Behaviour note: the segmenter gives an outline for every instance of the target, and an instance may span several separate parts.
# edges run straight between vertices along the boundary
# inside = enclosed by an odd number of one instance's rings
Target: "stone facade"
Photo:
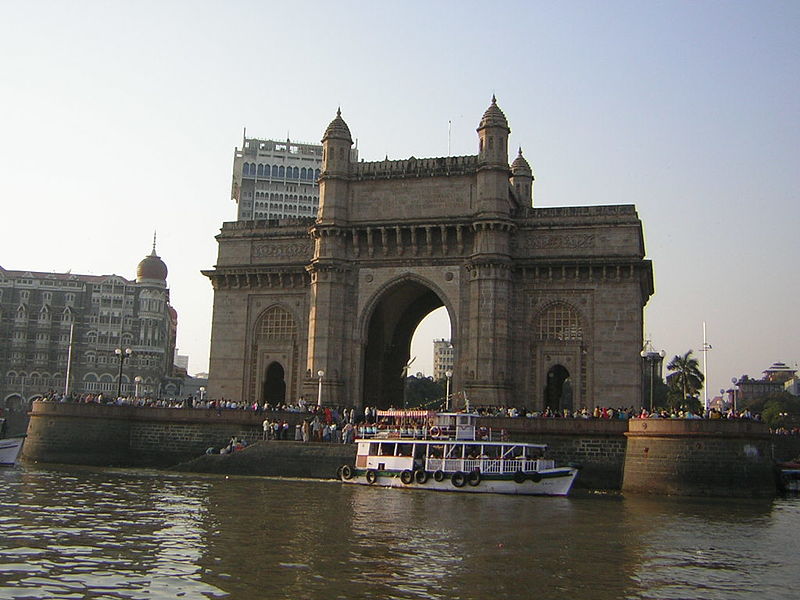
[[[629,205],[546,208],[533,208],[533,173],[521,153],[508,165],[508,122],[494,100],[478,125],[478,155],[356,163],[351,160],[352,135],[339,113],[324,134],[319,211],[314,219],[253,220],[222,224],[217,265],[205,272],[215,286],[209,388],[210,396],[271,403],[294,402],[299,397],[332,405],[389,407],[402,405],[402,377],[415,328],[429,312],[444,305],[449,315],[454,356],[452,391],[465,392],[473,405],[510,405],[557,409],[613,405],[640,406],[643,308],[653,291],[652,266],[644,257],[642,229],[635,208]]]
[[[139,263],[135,281],[116,275],[89,275],[6,270],[0,267],[0,408],[24,412],[32,399],[50,391],[65,392],[69,365],[69,392],[79,394],[102,394],[108,398],[116,396],[118,386],[123,395],[177,397],[181,383],[172,376],[177,326],[177,313],[170,304],[166,266],[156,254],[154,240],[152,252]],[[130,349],[130,354],[125,354],[120,387],[120,359],[115,349]]]

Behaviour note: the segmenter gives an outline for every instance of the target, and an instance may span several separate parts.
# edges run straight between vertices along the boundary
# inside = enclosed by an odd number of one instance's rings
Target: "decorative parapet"
[[[355,163],[352,175],[352,180],[365,180],[391,178],[400,178],[463,175],[476,173],[479,158],[475,155],[463,156],[418,159],[414,157],[405,160],[366,162]]]
[[[543,208],[525,207],[518,214],[518,218],[525,221],[525,225],[542,226],[564,226],[565,220],[570,224],[574,224],[588,222],[593,224],[602,223],[639,223],[639,219],[635,205],[604,205],[600,206],[552,207]]]

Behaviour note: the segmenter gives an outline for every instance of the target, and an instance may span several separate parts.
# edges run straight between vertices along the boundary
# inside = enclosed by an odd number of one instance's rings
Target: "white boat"
[[[473,493],[490,493],[536,495],[568,495],[579,469],[575,466],[555,466],[554,461],[545,457],[547,446],[542,444],[514,442],[503,440],[493,440],[493,432],[476,428],[477,415],[465,413],[430,413],[436,417],[433,423],[380,430],[368,433],[369,437],[358,439],[355,466],[345,465],[339,468],[338,476],[344,483],[400,488]],[[382,411],[401,418],[412,411]]]
[[[5,438],[0,439],[0,465],[14,465],[23,445],[24,436]]]

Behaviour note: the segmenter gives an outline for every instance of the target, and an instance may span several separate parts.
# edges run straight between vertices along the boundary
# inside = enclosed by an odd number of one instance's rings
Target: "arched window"
[[[262,176],[264,175],[264,168],[263,164],[259,163],[257,169],[257,176],[261,177]]]
[[[304,166],[300,171],[300,179],[301,179],[305,180],[307,177],[307,170]]]
[[[291,313],[279,306],[274,306],[266,310],[256,325],[255,333],[259,341],[291,340],[295,338],[297,334],[297,329],[295,321]]]
[[[578,313],[570,305],[560,302],[552,305],[545,310],[538,318],[538,322],[535,329],[538,340],[574,341],[583,339],[583,332]]]
[[[270,177],[271,172],[271,168],[269,164],[265,164],[264,167],[264,176],[266,177]]]
[[[319,179],[320,174],[320,170],[318,169],[316,169],[314,175],[314,180]]]
[[[285,168],[284,166],[280,166],[278,172],[278,177],[282,178],[285,177]]]
[[[299,168],[297,167],[293,167],[293,178],[296,179],[299,177]]]
[[[278,165],[273,165],[272,168],[272,177],[275,178],[279,176],[279,169]]]

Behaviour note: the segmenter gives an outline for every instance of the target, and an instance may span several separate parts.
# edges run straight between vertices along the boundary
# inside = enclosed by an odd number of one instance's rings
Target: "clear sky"
[[[213,289],[199,271],[214,266],[220,223],[235,219],[236,205],[230,198],[232,157],[246,127],[249,136],[318,142],[339,105],[365,159],[446,156],[450,121],[452,154],[477,154],[476,127],[494,92],[510,122],[512,149],[521,145],[536,174],[535,206],[635,204],[644,225],[647,255],[654,263],[656,293],[646,308],[646,335],[670,356],[702,347],[702,322],[708,323],[710,396],[744,373],[757,377],[776,360],[793,366],[800,358],[797,261],[800,218],[800,1],[474,2],[470,1],[334,2],[50,2],[0,2],[0,263],[4,268],[134,276],[136,265],[150,250],[153,231],[158,231],[158,252],[168,266],[172,302],[179,313],[178,347],[190,357],[190,372],[207,370]],[[447,337],[441,325],[423,337]],[[430,373],[429,359],[420,357],[419,368]]]

